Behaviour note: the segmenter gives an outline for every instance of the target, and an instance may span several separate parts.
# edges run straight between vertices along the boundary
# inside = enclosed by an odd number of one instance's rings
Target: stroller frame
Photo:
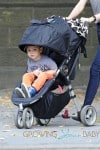
[[[87,126],[91,126],[95,124],[96,118],[96,111],[94,107],[92,106],[86,106],[80,110],[79,106],[77,103],[76,95],[75,94],[71,84],[71,75],[72,75],[75,68],[81,52],[82,52],[81,46],[75,46],[75,50],[70,56],[70,54],[66,54],[65,58],[60,65],[60,66],[57,71],[55,77],[51,80],[47,81],[44,86],[34,97],[30,98],[19,98],[13,90],[12,99],[13,104],[18,106],[18,111],[15,118],[15,124],[17,128],[23,128],[23,127],[27,128],[31,128],[34,122],[34,119],[36,119],[37,123],[41,125],[46,125],[49,123],[50,119],[54,117],[69,103],[70,99],[73,99],[74,104],[78,113],[80,113],[80,118],[82,123]],[[55,39],[56,35],[58,38],[56,42],[52,44],[52,38],[49,44],[51,41],[51,49],[55,49],[60,51],[58,51],[61,55],[60,49],[61,47],[61,49],[64,56],[65,51],[72,48],[66,46],[70,40],[69,39],[66,43],[65,37],[69,38],[65,35],[65,31],[68,32],[69,37],[69,33],[68,29],[70,29],[69,25],[61,18],[57,17],[51,17],[46,21],[46,29],[47,31],[50,26],[50,32],[48,32],[48,34],[52,34],[52,32]],[[56,94],[54,94],[51,90],[56,80],[59,76],[61,74],[63,78],[64,77],[65,84],[68,88],[66,89],[64,93]],[[32,41],[37,42],[37,41],[33,36],[28,39],[34,38],[30,41],[24,41],[25,36],[23,36],[22,41],[19,47],[25,52],[24,45],[31,44],[32,46]],[[36,29],[36,24],[41,25],[40,28],[45,34],[45,28],[43,28],[43,26],[45,23],[44,21],[40,22],[36,21],[33,20],[33,26],[34,24]],[[55,32],[55,36],[54,33],[51,29],[53,28],[56,29],[58,26],[58,32],[61,27],[60,23],[63,25],[62,32],[60,30],[59,35],[61,35],[61,38],[57,35],[59,34]],[[46,42],[46,45],[43,40],[43,42],[43,43],[37,45],[44,45],[44,47],[50,48]],[[71,65],[71,68],[69,65],[71,60],[74,55],[75,54],[74,60]],[[78,36],[74,37],[75,33],[74,32],[70,39],[73,41],[76,39],[72,39],[72,37],[76,38]],[[25,32],[26,36],[30,36],[30,29],[29,32]],[[82,44],[79,39],[77,43],[78,45]],[[58,46],[58,45],[61,39],[61,42],[58,48],[56,45]],[[66,72],[64,66],[68,67]],[[57,27],[55,23],[56,21],[54,20],[57,20]],[[69,117],[73,119],[73,116],[69,116]],[[41,107],[41,111],[40,109],[38,110],[39,107]],[[32,29],[32,25],[31,28],[32,31],[34,28]],[[51,27],[50,25],[49,23],[51,23]],[[63,32],[64,36],[62,36]],[[44,40],[45,37],[43,37],[43,39]],[[52,108],[52,113],[51,111]]]

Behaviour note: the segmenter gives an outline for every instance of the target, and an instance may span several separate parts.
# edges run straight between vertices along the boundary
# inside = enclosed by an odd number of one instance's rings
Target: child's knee
[[[29,76],[28,72],[27,74],[26,72],[23,76],[23,78],[25,78]]]
[[[53,75],[51,74],[45,73],[47,72],[42,72],[39,76],[42,78],[48,79],[52,79],[53,77]]]

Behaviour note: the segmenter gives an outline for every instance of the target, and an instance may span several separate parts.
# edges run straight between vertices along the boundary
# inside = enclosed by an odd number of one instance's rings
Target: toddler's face
[[[40,59],[42,51],[42,47],[36,46],[27,46],[27,53],[28,57],[36,61]]]

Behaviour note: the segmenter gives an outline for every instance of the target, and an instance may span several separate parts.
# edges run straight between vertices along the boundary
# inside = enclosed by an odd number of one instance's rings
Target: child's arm
[[[54,75],[56,74],[57,69],[53,70],[44,71],[46,72],[46,73]]]
[[[45,71],[47,73],[52,75],[56,75],[55,74],[57,70],[56,68],[55,70],[51,70]],[[38,69],[32,72],[37,76],[42,72],[44,72]]]

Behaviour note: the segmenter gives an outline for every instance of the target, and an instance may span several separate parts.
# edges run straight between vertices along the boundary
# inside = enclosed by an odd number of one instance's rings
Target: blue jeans
[[[98,46],[96,55],[90,69],[90,77],[86,92],[85,98],[83,106],[87,105],[91,105],[96,94],[100,83],[100,23],[98,24],[97,25],[97,29],[98,43],[99,43]]]

